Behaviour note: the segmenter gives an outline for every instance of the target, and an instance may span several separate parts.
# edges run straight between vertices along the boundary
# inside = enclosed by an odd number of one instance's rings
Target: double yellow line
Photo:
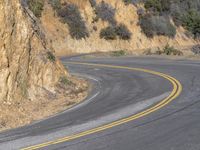
[[[182,90],[182,86],[180,82],[176,79],[166,74],[150,70],[145,69],[128,67],[122,66],[118,66],[99,64],[84,63],[78,62],[68,62],[69,65],[69,63],[72,64],[83,65],[101,67],[108,68],[123,69],[143,72],[155,75],[162,77],[167,80],[173,85],[173,89],[169,96],[166,98],[162,100],[157,104],[141,112],[126,118],[116,121],[113,122],[99,127],[84,131],[80,133],[75,134],[51,141],[36,145],[32,146],[22,149],[23,150],[34,150],[61,143],[73,140],[85,136],[109,129],[129,122],[145,116],[162,108],[168,104],[172,101],[179,96]]]

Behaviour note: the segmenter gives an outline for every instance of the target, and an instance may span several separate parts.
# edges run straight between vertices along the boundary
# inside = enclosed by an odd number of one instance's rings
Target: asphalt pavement
[[[86,100],[75,107],[43,120],[35,122],[29,125],[0,133],[0,149],[4,150],[17,149],[39,149],[52,150],[56,149],[73,150],[200,150],[200,61],[184,60],[171,60],[162,58],[144,57],[95,58],[77,57],[71,58],[61,58],[62,62],[69,69],[70,73],[86,78],[92,85],[93,89]],[[118,124],[114,122],[128,118],[146,110],[151,109],[156,105],[160,103],[170,95],[174,89],[173,84],[161,76],[135,69],[125,69],[127,68],[140,68],[165,74],[179,81],[182,87],[182,92],[173,99],[173,100],[152,112],[134,119]],[[76,64],[71,62],[77,62],[97,64],[105,64],[111,66],[109,67],[96,65]],[[100,130],[100,128],[108,124],[113,124],[104,130]],[[70,135],[78,135],[75,137],[69,139]],[[99,129],[98,131],[90,131],[95,128]],[[80,133],[86,133],[81,137]],[[122,66],[120,67],[111,67],[112,66]]]

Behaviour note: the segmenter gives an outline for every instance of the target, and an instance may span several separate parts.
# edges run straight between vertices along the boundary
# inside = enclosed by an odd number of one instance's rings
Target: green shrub
[[[162,10],[162,6],[160,0],[147,0],[145,3],[145,7],[146,9],[160,12]]]
[[[56,58],[53,54],[53,53],[49,51],[48,53],[47,51],[47,60],[48,58],[51,62],[55,62]]]
[[[108,40],[115,40],[117,37],[117,33],[116,35],[115,28],[113,26],[109,26],[105,28],[100,31],[100,38],[102,38]]]
[[[71,83],[71,81],[65,76],[61,76],[59,82],[63,84],[64,85],[70,85]]]
[[[140,25],[142,30],[146,35],[146,36],[151,38],[156,35],[161,35],[171,37],[175,37],[176,33],[176,28],[170,23],[169,19],[166,18],[162,16],[156,16],[147,15],[143,16],[140,16]]]
[[[28,0],[28,4],[29,8],[33,13],[35,16],[39,18],[40,17],[41,17],[44,5],[44,0]]]
[[[200,15],[197,11],[193,10],[189,10],[191,11],[188,11],[188,13],[184,15],[182,20],[183,22],[183,26],[195,36],[195,38],[199,38],[200,36]]]
[[[148,10],[156,12],[165,12],[170,10],[171,2],[170,0],[147,0],[145,3],[145,8]]]
[[[163,49],[163,53],[167,55],[178,55],[179,56],[184,54],[180,51],[176,49],[172,46],[168,46],[170,45],[168,43]]]
[[[173,21],[174,21],[175,25],[179,27],[183,24],[182,19],[182,14],[183,13],[179,12],[179,10],[175,10],[175,11],[172,12],[174,13],[171,13]]]
[[[124,50],[121,50],[117,51],[112,52],[112,54],[110,55],[117,57],[123,56],[127,54],[126,53]]]
[[[131,0],[123,0],[123,1],[125,4],[126,5],[132,4],[133,1]]]
[[[200,1],[198,0],[145,0],[145,8],[150,11],[150,13],[156,15],[154,14],[160,15],[167,16],[171,15],[174,21],[177,26],[182,26],[193,34],[195,38],[199,38],[200,36]]]
[[[131,38],[131,33],[128,29],[124,24],[121,24],[117,26],[109,26],[105,28],[100,31],[100,38],[103,38],[107,40],[113,40],[117,39],[118,36],[120,38],[118,39],[125,40],[130,40]]]

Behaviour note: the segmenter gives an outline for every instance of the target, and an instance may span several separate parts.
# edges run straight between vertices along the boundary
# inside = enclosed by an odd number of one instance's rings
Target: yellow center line
[[[104,67],[106,68],[123,69],[135,71],[138,71],[148,73],[159,76],[167,80],[173,85],[173,89],[168,97],[162,100],[158,103],[150,108],[147,109],[143,111],[129,117],[115,121],[105,125],[101,126],[88,130],[75,134],[67,136],[63,138],[57,139],[53,141],[51,141],[36,145],[21,149],[24,150],[35,150],[41,148],[47,147],[48,146],[57,144],[73,140],[92,134],[106,130],[129,122],[141,118],[150,114],[162,108],[171,102],[179,96],[182,90],[182,86],[180,82],[176,79],[173,77],[166,74],[150,70],[140,68],[136,68],[121,66],[117,66],[101,64],[84,63],[78,62],[66,62],[69,64],[85,65],[89,66]]]

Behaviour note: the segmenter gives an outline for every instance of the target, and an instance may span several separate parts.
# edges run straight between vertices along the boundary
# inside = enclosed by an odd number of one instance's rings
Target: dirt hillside
[[[143,8],[143,4],[133,5],[127,5],[121,0],[106,0],[105,2],[112,6],[116,12],[114,17],[117,23],[118,24],[123,23],[128,29],[131,32],[132,36],[130,40],[123,40],[119,39],[113,40],[106,40],[99,37],[101,29],[105,28],[110,25],[108,22],[101,19],[94,22],[95,14],[94,9],[89,1],[90,0],[63,0],[62,3],[72,3],[78,6],[80,12],[82,17],[86,24],[89,33],[89,37],[78,40],[71,37],[69,33],[69,26],[63,23],[58,16],[51,6],[47,0],[45,3],[44,10],[42,14],[41,21],[44,28],[46,32],[50,38],[57,55],[63,55],[75,53],[88,53],[100,51],[126,50],[133,52],[134,53],[142,53],[146,49],[151,48],[164,47],[167,43],[174,46],[178,48],[185,48],[189,47],[198,43],[199,42],[190,37],[185,34],[186,30],[182,27],[176,27],[177,29],[176,34],[174,38],[170,38],[165,36],[155,36],[152,38],[148,38],[142,31],[140,25],[138,25],[139,20],[138,9]],[[103,1],[101,0],[96,0],[97,5]],[[175,23],[171,20],[170,20],[173,25]]]

